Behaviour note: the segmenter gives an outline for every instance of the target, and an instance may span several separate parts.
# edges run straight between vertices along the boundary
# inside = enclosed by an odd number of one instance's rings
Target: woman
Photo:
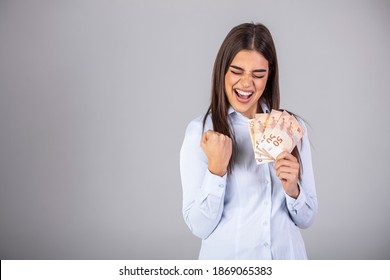
[[[310,227],[317,212],[317,202],[308,135],[305,133],[300,144],[291,154],[286,152],[281,153],[274,163],[257,165],[254,159],[253,150],[248,128],[248,121],[257,113],[268,113],[272,109],[279,109],[279,101],[278,66],[276,52],[271,34],[264,25],[247,23],[234,27],[229,33],[222,44],[215,61],[213,72],[211,104],[205,116],[199,117],[188,124],[180,154],[180,164],[183,192],[183,213],[186,224],[194,234],[202,239],[202,244],[199,259],[307,259],[304,243],[299,229]],[[300,119],[301,125],[305,127]]]

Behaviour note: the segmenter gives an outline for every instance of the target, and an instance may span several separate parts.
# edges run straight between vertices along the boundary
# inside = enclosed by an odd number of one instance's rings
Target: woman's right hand
[[[232,142],[231,138],[223,134],[210,130],[203,133],[201,141],[201,146],[206,155],[208,159],[208,168],[210,172],[214,174],[222,177],[226,174],[228,165],[232,154]]]

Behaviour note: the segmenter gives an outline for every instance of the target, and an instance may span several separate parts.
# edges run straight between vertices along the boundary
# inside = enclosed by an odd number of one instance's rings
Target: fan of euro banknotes
[[[256,114],[254,118],[249,120],[248,124],[253,147],[254,151],[255,159],[258,164],[266,163],[274,161],[281,152],[286,151],[291,152],[303,136],[303,128],[293,115],[290,114],[286,111],[273,110],[269,113]]]

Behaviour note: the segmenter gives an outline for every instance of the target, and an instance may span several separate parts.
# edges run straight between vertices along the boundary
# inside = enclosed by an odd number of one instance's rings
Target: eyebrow
[[[240,67],[234,65],[230,65],[230,67],[231,67],[238,70],[243,71],[244,71],[244,69]],[[251,72],[265,72],[268,70],[264,69],[256,69]]]

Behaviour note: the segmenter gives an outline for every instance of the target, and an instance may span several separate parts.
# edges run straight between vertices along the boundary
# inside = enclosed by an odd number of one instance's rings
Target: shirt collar
[[[228,115],[230,115],[234,113],[237,113],[232,106],[229,106],[228,113]]]
[[[264,100],[261,99],[261,105],[263,113],[270,113],[270,110],[264,101]]]
[[[228,110],[228,115],[232,121],[233,123],[238,124],[240,123],[244,124],[248,123],[249,120],[250,119],[235,110],[231,105]]]

